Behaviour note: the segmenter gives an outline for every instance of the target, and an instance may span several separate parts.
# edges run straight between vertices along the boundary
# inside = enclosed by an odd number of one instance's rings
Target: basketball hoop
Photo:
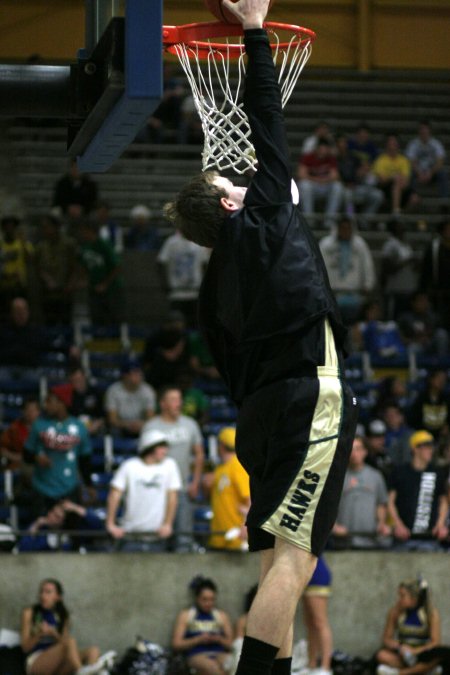
[[[240,174],[257,166],[254,149],[250,139],[251,133],[247,117],[243,109],[242,90],[245,77],[245,49],[243,41],[243,30],[240,25],[217,22],[187,24],[180,26],[163,26],[163,42],[165,50],[177,55],[190,84],[195,105],[201,120],[204,134],[204,147],[202,155],[203,172],[209,169],[227,170],[231,169]],[[313,42],[316,36],[313,31],[299,26],[281,23],[267,22],[263,25],[269,33],[274,63],[279,68],[278,77],[281,89],[282,107],[286,104],[311,53]],[[229,40],[236,37],[238,41],[233,43]],[[223,42],[211,40],[221,38]]]

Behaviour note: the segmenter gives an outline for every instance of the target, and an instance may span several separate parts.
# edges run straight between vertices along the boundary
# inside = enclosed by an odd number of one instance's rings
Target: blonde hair
[[[401,581],[399,587],[407,591],[417,602],[417,609],[423,608],[427,615],[429,623],[431,619],[432,608],[429,588],[428,583],[424,578],[419,576],[418,578]]]

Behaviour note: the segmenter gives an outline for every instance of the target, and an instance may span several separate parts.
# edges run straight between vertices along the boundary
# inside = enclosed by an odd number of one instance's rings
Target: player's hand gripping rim
[[[243,28],[246,29],[262,28],[267,14],[270,0],[238,0],[236,3],[231,0],[222,0],[224,7],[237,17],[242,24]]]

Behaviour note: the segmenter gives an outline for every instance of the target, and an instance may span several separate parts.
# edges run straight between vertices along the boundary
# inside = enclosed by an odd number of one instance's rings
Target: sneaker
[[[399,671],[399,669],[386,665],[382,664],[384,665],[379,665],[377,668],[377,675],[398,675]]]
[[[311,670],[310,671],[310,675],[332,675],[332,671],[327,669],[321,668],[315,668]]]
[[[105,669],[107,670],[111,668],[114,664],[117,654],[117,652],[113,650],[109,650],[102,655],[98,660],[96,665],[100,664],[101,669]]]
[[[84,666],[77,671],[76,675],[92,675],[99,674],[101,671],[112,667],[115,658],[117,654],[116,652],[111,650],[102,655],[94,664]]]
[[[99,673],[100,670],[102,666],[97,667],[97,663],[96,663],[88,665],[84,666],[83,666],[79,669],[76,671],[76,675],[93,675]]]

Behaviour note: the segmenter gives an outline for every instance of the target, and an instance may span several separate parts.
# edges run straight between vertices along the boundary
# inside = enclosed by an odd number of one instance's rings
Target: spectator
[[[183,401],[182,409],[182,413],[196,420],[199,424],[203,424],[207,421],[209,404],[209,399],[202,390],[194,385],[193,380],[193,374],[191,368],[186,368],[181,371],[175,384],[181,389]]]
[[[69,635],[69,613],[63,601],[64,592],[61,583],[55,579],[43,579],[40,585],[38,602],[32,606],[25,608],[22,613],[21,624],[21,646],[26,658],[25,662],[27,675],[58,675],[62,673],[73,673],[77,675],[90,675],[99,672],[112,663],[116,652],[108,652],[101,657],[98,647],[92,646],[80,651],[74,638]]]
[[[412,289],[416,288],[418,277],[417,263],[412,246],[404,241],[405,228],[401,220],[395,219],[390,219],[387,224],[388,237],[382,246],[381,255],[382,274],[381,274],[383,290],[386,300],[387,314],[390,319],[397,319],[400,313],[406,310]]]
[[[386,537],[391,533],[386,521],[387,511],[387,491],[383,476],[379,471],[366,464],[367,448],[362,437],[357,436],[354,441],[349,464],[346,474],[336,522],[332,532],[337,537],[346,537],[352,548],[372,548],[378,545],[386,545]]]
[[[32,507],[37,516],[44,514],[55,504],[64,498],[79,503],[81,499],[79,472],[81,473],[83,480],[91,497],[96,495],[91,478],[90,464],[91,446],[87,430],[83,423],[68,414],[69,402],[66,387],[53,387],[46,399],[46,416],[40,416],[34,423],[25,444],[25,460],[34,465],[32,484],[34,492]]]
[[[33,324],[30,319],[30,313],[28,301],[18,296],[11,301],[9,320],[0,329],[0,371],[2,379],[26,377],[31,379],[39,377],[38,367],[41,358],[49,346],[40,327]]]
[[[208,262],[209,254],[208,250],[188,240],[177,230],[174,234],[166,239],[158,255],[158,262],[162,267],[166,287],[171,309],[182,311],[190,327],[197,327],[197,298],[203,275],[204,268]]]
[[[151,212],[149,208],[144,205],[135,205],[130,212],[130,226],[125,238],[125,248],[141,251],[155,251],[159,249],[160,245],[159,234],[156,228],[151,222]]]
[[[139,361],[129,357],[122,363],[121,372],[121,380],[109,386],[106,392],[105,401],[105,406],[108,422],[113,432],[120,433],[127,436],[137,436],[141,433],[145,423],[153,417],[156,406],[156,398],[154,389],[143,381],[143,373]]]
[[[164,68],[163,97],[161,101],[147,122],[146,128],[139,134],[138,139],[152,143],[161,143],[170,142],[174,134],[177,140],[180,131],[182,120],[182,106],[185,94],[185,90],[182,82],[171,73],[171,64],[165,63]]]
[[[29,266],[34,253],[34,249],[31,243],[27,241],[20,227],[20,220],[15,216],[4,216],[1,220],[1,230],[2,238],[0,244],[0,313],[4,316],[12,299],[18,296],[26,297],[28,293],[29,275]]]
[[[189,366],[189,350],[188,337],[185,331],[181,331],[176,329],[168,329],[160,331],[159,338],[159,345],[153,354],[151,362],[147,362],[147,367],[145,372],[147,380],[157,389],[177,381],[180,375],[181,371]]]
[[[366,303],[363,311],[363,315],[365,320],[361,327],[361,331],[363,339],[364,347],[374,361],[380,359],[384,362],[388,362],[392,359],[400,359],[405,362],[407,357],[406,348],[396,322],[392,321],[382,321],[382,308],[381,303],[377,300],[373,300]]]
[[[167,551],[167,542],[173,531],[173,525],[178,501],[177,496],[182,485],[179,469],[174,459],[167,457],[168,439],[162,432],[150,429],[143,432],[139,440],[139,457],[129,459],[122,463],[112,479],[107,506],[107,530],[115,539],[120,540],[128,533],[143,535],[121,543],[121,549],[127,551]],[[121,526],[116,525],[116,517],[123,496],[125,501],[125,509]]]
[[[62,550],[70,551],[79,549],[82,544],[84,548],[95,550],[94,539],[83,537],[54,536],[61,530],[79,530],[97,532],[104,531],[105,527],[104,517],[101,517],[96,509],[85,507],[69,500],[62,500],[50,508],[46,515],[38,517],[30,526],[27,535],[21,537],[18,547],[19,552],[49,551]]]
[[[95,214],[95,221],[99,231],[100,238],[109,242],[112,246],[116,253],[120,254],[123,249],[123,235],[121,227],[117,223],[110,215],[110,207],[109,203],[105,201],[101,201],[96,205]]]
[[[77,247],[75,241],[64,234],[61,230],[61,221],[53,215],[49,214],[42,219],[41,230],[42,239],[38,243],[36,247],[36,269],[40,284],[42,310],[46,324],[70,324],[72,317],[73,295],[75,284],[77,253]]]
[[[334,138],[331,130],[329,124],[324,121],[320,121],[316,126],[313,133],[304,140],[301,150],[301,154],[303,155],[311,153],[315,151],[322,140],[326,141],[332,149],[334,155]]]
[[[409,142],[406,149],[406,155],[411,163],[413,171],[413,182],[412,184],[414,191],[420,190],[420,187],[432,184],[437,184],[439,196],[443,199],[449,199],[449,191],[448,176],[444,166],[446,155],[445,149],[442,143],[432,135],[432,131],[431,124],[427,121],[423,121],[419,123],[417,137]]]
[[[440,225],[438,229],[439,237],[433,239],[425,251],[422,261],[419,285],[419,289],[428,294],[439,317],[441,325],[449,331],[450,329],[450,313],[448,309],[450,302],[450,218],[446,218]]]
[[[411,456],[410,443],[410,437],[412,433],[412,429],[407,425],[404,412],[398,404],[391,401],[387,401],[381,412],[381,416],[386,426],[386,433],[385,440],[387,449],[390,457],[395,465],[399,465],[410,461]]]
[[[408,420],[410,425],[416,429],[424,429],[432,434],[436,443],[444,442],[449,433],[450,419],[450,397],[446,389],[447,383],[447,374],[445,370],[440,369],[429,372],[426,380],[425,387],[419,394],[413,403],[408,413]]]
[[[377,180],[377,185],[383,192],[393,214],[399,214],[402,208],[417,203],[417,195],[411,191],[411,166],[407,157],[401,153],[398,137],[394,134],[389,134],[386,139],[385,148],[384,152],[380,154],[374,163],[373,170]]]
[[[336,295],[337,301],[345,319],[349,324],[355,321],[362,305],[364,296],[375,288],[376,280],[374,262],[369,248],[363,238],[354,232],[354,226],[350,218],[342,217],[339,221],[337,230],[321,239],[319,244],[328,273],[331,286]]]
[[[64,215],[67,215],[71,221],[79,221],[83,215],[89,214],[93,209],[97,201],[97,185],[87,174],[83,174],[79,171],[76,160],[71,160],[68,172],[59,179],[56,184],[54,189],[53,206],[59,207]]]
[[[447,330],[439,326],[439,320],[436,312],[432,309],[428,295],[422,291],[418,291],[411,296],[409,309],[399,316],[398,322],[403,341],[418,355],[434,356],[438,358],[445,357],[449,351],[449,335]]]
[[[178,142],[182,144],[203,144],[204,137],[202,123],[196,107],[194,97],[191,95],[187,95],[182,102],[181,111],[181,122],[178,135]]]
[[[371,138],[371,131],[369,126],[362,122],[358,127],[354,136],[350,137],[348,141],[348,149],[362,164],[371,167],[379,154],[379,150],[378,148]]]
[[[380,664],[377,669],[377,675],[396,675],[403,673],[410,675],[417,673],[434,673],[433,667],[438,664],[439,660],[427,663],[421,662],[421,655],[425,656],[426,652],[440,644],[440,617],[437,609],[432,606],[429,597],[428,583],[423,579],[419,578],[405,581],[399,584],[397,603],[389,610],[383,634],[383,647],[376,653],[376,661]]]
[[[184,315],[179,311],[171,310],[164,318],[160,326],[153,330],[147,338],[145,344],[143,358],[144,369],[146,373],[151,366],[156,355],[163,343],[163,335],[167,332],[177,332],[187,336],[186,323]]]
[[[385,443],[386,431],[386,425],[381,419],[374,419],[368,424],[365,442],[367,449],[366,464],[379,471],[383,476],[387,484],[393,467],[392,460],[388,453]]]
[[[381,415],[385,406],[392,404],[398,406],[403,409],[408,405],[409,401],[407,386],[405,380],[398,376],[394,375],[390,375],[380,380],[377,389],[377,394],[374,409],[374,413],[377,415]]]
[[[448,535],[447,518],[449,509],[446,491],[446,482],[442,471],[433,464],[434,439],[430,433],[422,429],[414,433],[409,440],[412,452],[412,459],[409,463],[394,467],[391,477],[389,491],[389,516],[393,523],[397,548],[412,550],[440,550],[439,542],[443,541]]]
[[[190,585],[194,598],[194,603],[192,607],[181,611],[176,618],[172,640],[172,648],[185,654],[189,668],[194,670],[199,675],[220,675],[227,671],[226,664],[232,643],[233,633],[230,619],[225,612],[216,608],[217,586],[212,580],[199,576],[194,578]]]
[[[100,325],[110,325],[120,323],[122,319],[122,290],[121,267],[118,257],[110,243],[99,236],[97,226],[92,222],[84,221],[80,230],[81,241],[80,248],[80,262],[86,273],[88,286],[90,316],[92,323]]]
[[[328,141],[321,139],[318,143],[316,149],[307,154],[302,155],[298,168],[299,188],[305,216],[311,216],[315,211],[315,199],[326,199],[325,212],[325,223],[330,226],[334,224],[334,220],[341,208],[344,194],[344,188],[339,176],[336,158]]]
[[[40,414],[40,405],[38,400],[34,398],[29,398],[24,400],[22,407],[22,412],[20,417],[12,422],[10,426],[3,430],[0,437],[0,460],[1,468],[5,470],[24,470],[23,460],[24,448],[25,443],[29,435],[31,427]]]
[[[348,138],[344,135],[340,135],[337,140],[337,161],[339,174],[344,186],[344,199],[347,213],[352,216],[355,211],[355,207],[359,207],[360,213],[358,216],[358,221],[361,228],[368,229],[370,225],[370,217],[377,213],[384,200],[384,196],[383,192],[374,186],[374,177],[372,173],[370,164],[362,161],[358,156],[350,151],[348,144]]]
[[[32,426],[39,416],[41,412],[39,402],[36,398],[27,398],[22,405],[22,412],[20,417],[3,430],[0,437],[0,465],[2,470],[19,471],[19,477],[14,486],[14,496],[16,500],[26,499],[31,485],[31,467],[24,462],[24,448]]]
[[[332,575],[322,555],[318,559],[316,568],[310,581],[306,587],[302,598],[304,623],[306,628],[308,651],[308,667],[307,672],[317,675],[332,675],[331,664],[333,649],[333,637],[328,615],[328,602],[331,591]]]
[[[86,426],[90,434],[96,434],[104,429],[104,420],[103,397],[102,393],[99,388],[89,381],[84,371],[81,366],[75,365],[70,369],[68,386],[70,393],[70,410],[71,414],[80,419]]]
[[[189,499],[196,499],[199,493],[204,462],[203,439],[199,426],[193,419],[181,414],[182,404],[182,397],[181,392],[178,388],[169,386],[160,390],[158,397],[160,413],[144,426],[143,432],[150,430],[155,430],[162,433],[168,438],[169,446],[169,456],[176,460],[181,472],[183,486],[179,494],[178,507],[174,526],[175,534],[175,546],[177,551],[186,551],[192,549],[192,537],[181,533],[191,533],[193,528],[191,505]]]
[[[214,361],[205,341],[201,333],[197,331],[192,331],[189,335],[190,365],[195,376],[201,378],[205,378],[209,380],[216,380],[220,378],[219,372],[214,364]]]
[[[245,524],[245,518],[250,505],[250,491],[248,475],[238,460],[235,451],[235,444],[236,430],[231,427],[223,427],[218,436],[218,452],[221,463],[214,471],[204,475],[203,484],[210,496],[210,500],[213,516],[211,523],[212,534],[208,543],[211,548],[216,549],[238,550],[246,545],[247,535]]]

